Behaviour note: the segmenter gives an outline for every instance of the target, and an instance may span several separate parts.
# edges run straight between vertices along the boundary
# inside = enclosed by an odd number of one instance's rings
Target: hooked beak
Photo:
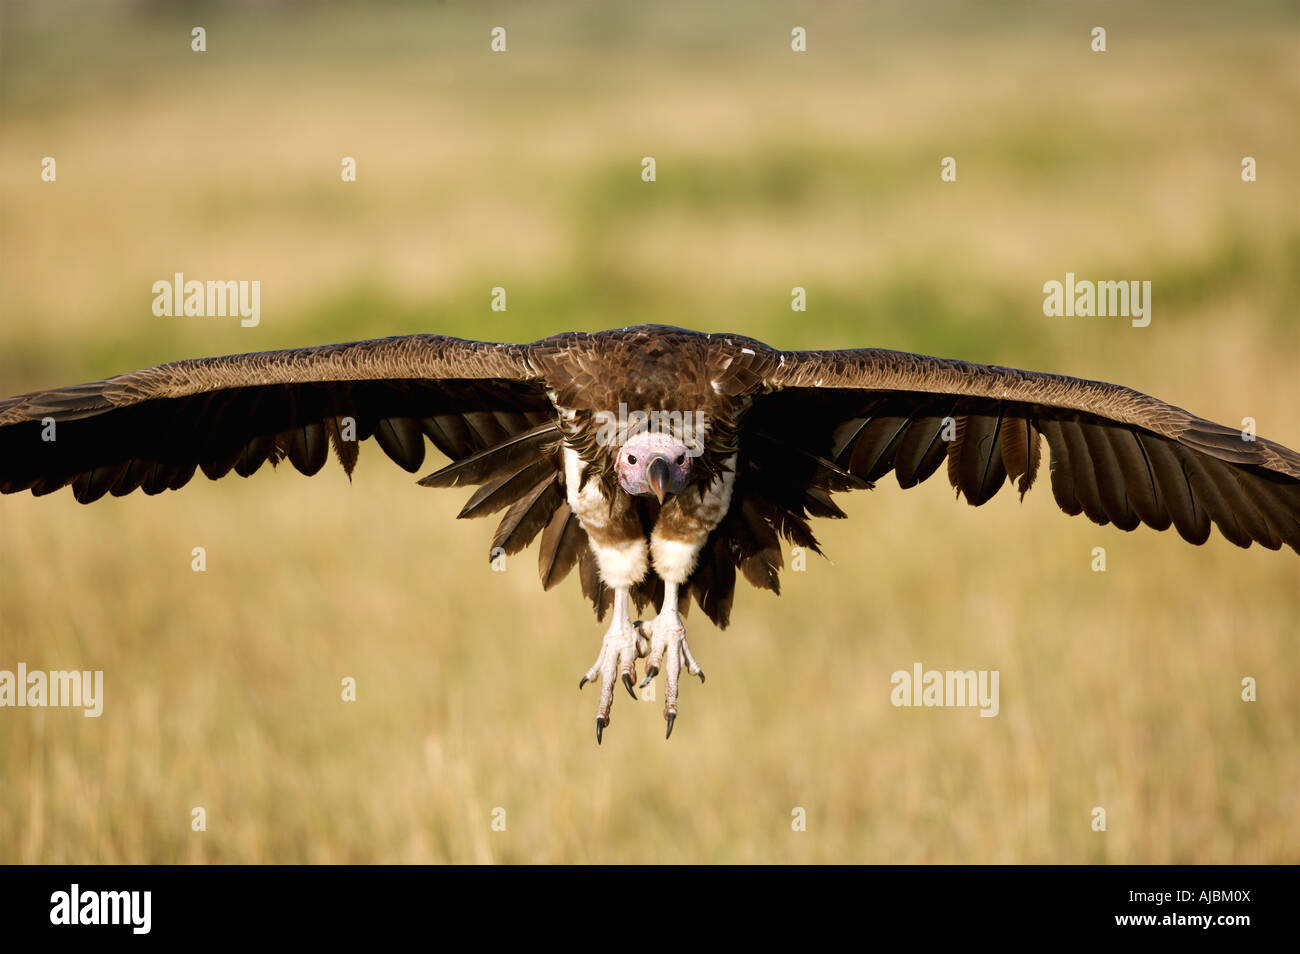
[[[655,457],[649,464],[646,472],[647,482],[661,505],[664,501],[671,477],[668,463],[664,457]]]

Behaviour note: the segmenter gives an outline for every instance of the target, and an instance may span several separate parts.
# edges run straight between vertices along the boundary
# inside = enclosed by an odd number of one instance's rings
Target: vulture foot
[[[649,631],[649,653],[646,676],[640,685],[647,685],[662,669],[665,673],[665,693],[664,716],[667,724],[666,737],[670,737],[678,711],[679,676],[683,665],[691,675],[698,676],[703,683],[705,675],[690,651],[681,617],[675,609],[665,607],[656,618],[648,623],[636,623],[639,634]]]
[[[601,649],[595,662],[579,682],[579,689],[583,688],[587,682],[600,678],[600,691],[596,719],[596,733],[598,745],[602,740],[603,730],[608,727],[616,682],[621,680],[628,693],[635,699],[636,659],[640,656],[645,656],[649,648],[646,638],[640,635],[626,614],[616,612],[613,622],[603,637]]]

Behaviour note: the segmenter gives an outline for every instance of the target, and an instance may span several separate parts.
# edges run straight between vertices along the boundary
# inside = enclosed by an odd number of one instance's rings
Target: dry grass
[[[159,52],[175,24],[107,22],[82,34],[34,24],[5,67],[5,136],[0,142],[0,392],[66,383],[170,358],[420,330],[514,339],[643,319],[752,333],[783,346],[874,344],[1120,380],[1229,424],[1251,414],[1265,435],[1300,447],[1297,317],[1297,54],[1293,12],[1135,19],[1116,6],[1109,58],[1089,58],[1070,15],[1010,29],[954,4],[963,32],[933,32],[894,8],[865,25],[845,10],[806,10],[817,57],[785,54],[789,15],[761,4],[735,19],[674,9],[589,23],[576,8],[509,12],[512,51],[502,63],[479,52],[498,10],[396,11],[362,21],[327,14],[305,25],[213,19],[208,59]],[[918,861],[1297,862],[1300,842],[1300,581],[1295,556],[1099,527],[1057,513],[1047,486],[970,509],[938,481],[904,494],[891,480],[846,502],[852,519],[817,528],[831,558],[785,576],[781,599],[741,588],[731,630],[717,633],[697,611],[687,623],[709,683],[688,685],[675,738],[665,744],[659,705],[619,698],[604,746],[591,739],[595,696],[574,689],[600,635],[573,582],[542,595],[529,551],[495,574],[485,559],[490,526],[453,520],[461,495],[421,490],[367,446],[354,484],[332,470],[310,481],[288,471],[81,507],[68,496],[0,500],[0,667],[104,669],[108,702],[100,720],[57,709],[0,711],[0,861]],[[149,285],[174,272],[263,280],[264,325],[253,331],[151,317]],[[1152,327],[1043,319],[1040,285],[1069,271],[1156,281]],[[891,707],[889,675],[918,661],[927,667],[1001,670],[1001,715]],[[737,24],[724,51],[698,40],[720,20]],[[36,182],[33,156],[58,157],[58,185]],[[811,313],[791,321],[791,285],[809,287]],[[938,157],[959,156],[959,184],[938,184]],[[491,316],[487,289],[507,285],[511,312]],[[1241,154],[1260,157],[1261,182],[1238,181]],[[361,181],[337,183],[340,156],[358,156]],[[638,181],[643,154],[659,157],[660,182]],[[1239,701],[1242,677],[1259,679],[1259,702]],[[343,677],[357,678],[359,702],[339,701]],[[207,808],[208,832],[190,832],[192,807]],[[1110,815],[1104,836],[1088,828],[1095,805]],[[190,571],[193,546],[208,550],[207,573]],[[1107,548],[1108,572],[1089,570],[1094,546]],[[790,831],[793,807],[807,809],[808,831]],[[507,831],[490,830],[496,806],[507,810]]]
[[[1295,558],[1213,542],[1200,550],[1151,532],[1128,535],[1061,518],[1041,489],[1019,506],[1009,495],[978,511],[955,503],[937,483],[906,494],[889,485],[851,504],[851,520],[823,532],[833,564],[814,559],[805,574],[788,574],[783,598],[743,591],[732,629],[720,634],[697,617],[694,643],[711,680],[687,687],[679,732],[665,745],[659,705],[618,699],[606,745],[595,748],[590,727],[594,698],[573,689],[595,648],[597,631],[573,586],[543,597],[529,554],[495,574],[485,561],[485,525],[453,521],[457,500],[417,488],[372,454],[351,488],[338,473],[308,481],[291,473],[84,508],[67,499],[7,499],[0,600],[6,623],[6,655],[51,668],[104,668],[108,708],[98,721],[67,711],[9,711],[0,742],[10,772],[0,838],[9,861],[265,860],[626,860],[1295,861],[1300,755]],[[896,710],[888,704],[889,675],[919,660],[928,667],[1000,669],[1003,707],[995,720],[956,710]],[[1098,837],[1086,825],[1094,804],[1108,808],[1111,831]],[[1260,703],[1237,700],[1242,676],[1260,680]],[[208,834],[187,832],[192,806],[209,810]],[[1089,571],[1091,547],[1107,547],[1109,572]],[[358,679],[359,702],[339,701],[342,677]],[[790,832],[793,806],[809,810],[809,832]],[[190,571],[190,548],[207,547],[208,572]],[[508,832],[490,832],[493,807],[507,808]]]

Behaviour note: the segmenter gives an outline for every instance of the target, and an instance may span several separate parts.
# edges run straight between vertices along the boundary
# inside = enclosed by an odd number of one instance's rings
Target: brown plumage
[[[831,495],[878,481],[892,470],[903,488],[913,486],[943,467],[954,489],[972,505],[984,504],[1009,482],[1022,497],[1043,476],[1039,437],[1048,443],[1051,491],[1061,510],[1130,531],[1141,523],[1203,544],[1213,523],[1233,544],[1300,549],[1300,455],[1280,445],[1221,426],[1127,388],[1084,380],[880,350],[781,352],[745,337],[641,326],[593,334],[565,333],[529,345],[495,344],[424,335],[168,364],[88,384],[25,395],[0,402],[0,492],[46,494],[70,484],[78,501],[180,488],[199,471],[214,479],[286,460],[305,475],[319,472],[332,453],[351,475],[361,442],[372,437],[387,456],[412,473],[425,465],[426,438],[452,462],[419,482],[432,487],[477,487],[460,516],[501,515],[491,546],[513,554],[540,537],[539,572],[548,589],[579,565],[584,590],[602,615],[612,599],[587,545],[587,532],[568,502],[563,450],[567,445],[587,464],[580,482],[602,481],[623,534],[649,531],[661,514],[655,499],[621,498],[613,474],[617,448],[599,443],[595,418],[607,409],[703,411],[709,426],[685,496],[734,471],[734,490],[719,522],[700,531],[698,560],[683,588],[718,625],[727,624],[738,571],[755,586],[778,590],[782,538],[816,550],[809,518],[844,516]],[[638,606],[662,599],[663,583],[652,569],[630,592]]]

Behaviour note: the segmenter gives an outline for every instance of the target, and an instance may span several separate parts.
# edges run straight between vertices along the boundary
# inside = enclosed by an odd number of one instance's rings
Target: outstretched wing
[[[182,361],[113,377],[102,381],[19,396],[0,402],[0,494],[29,490],[40,496],[71,484],[76,499],[86,504],[108,493],[119,496],[140,489],[149,494],[182,487],[200,469],[213,480],[233,472],[245,477],[287,458],[302,474],[315,474],[325,465],[331,444],[344,469],[351,474],[361,441],[373,437],[388,456],[412,473],[425,461],[425,435],[453,461],[461,461],[551,422],[550,407],[522,346],[463,341],[435,335],[418,335],[308,348]],[[483,466],[468,477],[483,477]]]
[[[892,469],[902,487],[914,486],[944,465],[950,482],[971,505],[982,505],[1010,481],[1022,495],[1033,485],[1040,465],[1040,435],[1048,441],[1052,490],[1061,510],[1130,531],[1142,523],[1162,531],[1172,524],[1183,538],[1197,545],[1208,539],[1211,521],[1229,541],[1246,548],[1253,541],[1275,550],[1285,543],[1300,553],[1300,455],[1285,446],[1208,421],[1132,389],[1093,381],[874,349],[767,354],[759,372],[768,393],[756,400],[747,427],[824,459],[827,466],[814,473],[813,488],[828,489],[826,473],[873,482]]]
[[[87,384],[34,393],[0,401],[0,493],[48,494],[69,484],[82,503],[141,489],[148,495],[185,486],[199,469],[212,480],[234,473],[245,477],[287,458],[298,471],[313,476],[326,464],[330,448],[350,476],[362,441],[373,437],[386,454],[410,473],[424,464],[426,436],[452,462],[419,482],[426,487],[477,486],[459,516],[472,518],[503,512],[491,546],[513,555],[542,534],[538,571],[547,589],[566,576],[586,549],[586,535],[564,502],[560,428],[528,345],[465,341],[437,335],[416,335],[298,349],[176,362]]]
[[[1244,548],[1254,541],[1276,551],[1283,543],[1300,553],[1300,454],[1265,438],[1246,439],[1240,431],[1218,425],[1131,389],[1093,381],[875,349],[779,353],[751,340],[727,340],[734,357],[728,372],[754,397],[745,417],[733,505],[702,553],[690,590],[711,618],[725,626],[738,570],[756,586],[778,591],[782,558],[779,536],[816,550],[808,518],[846,516],[831,498],[834,492],[868,486],[892,470],[902,488],[912,487],[943,468],[954,488],[972,505],[984,504],[1009,482],[1022,495],[1034,485],[1043,463],[1040,438],[1046,438],[1052,491],[1061,510],[1130,531],[1142,523],[1160,530],[1173,526],[1190,543],[1204,544],[1213,522],[1227,539]]]

